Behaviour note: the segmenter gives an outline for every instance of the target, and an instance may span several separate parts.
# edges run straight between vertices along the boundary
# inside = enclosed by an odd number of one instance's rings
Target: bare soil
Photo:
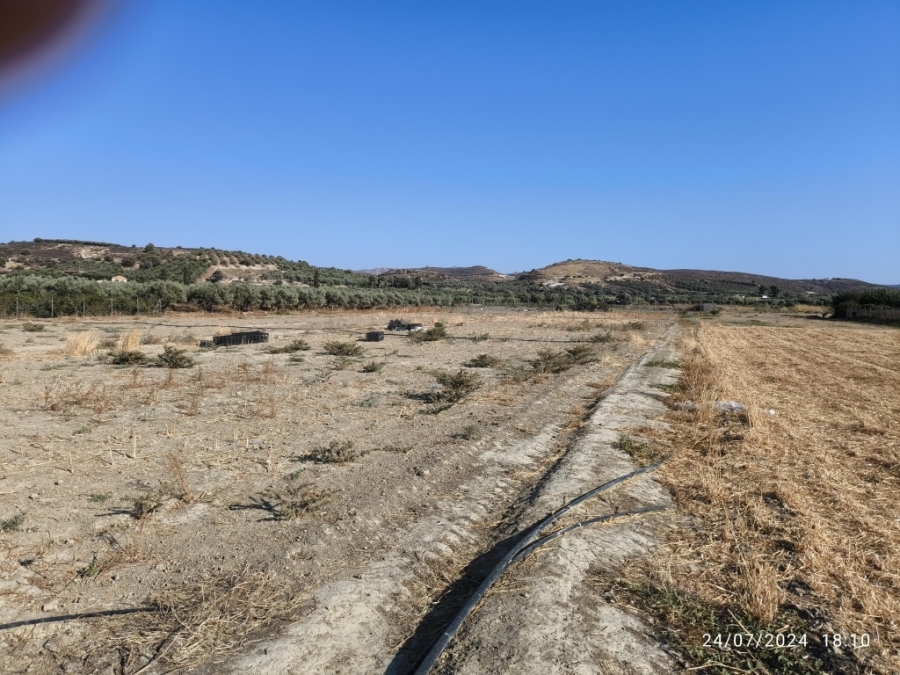
[[[167,316],[162,320],[45,321],[41,331],[26,331],[14,320],[0,326],[3,403],[0,421],[0,624],[97,611],[149,607],[149,612],[25,625],[0,631],[0,671],[50,673],[259,672],[263,673],[406,673],[464,592],[474,560],[485,564],[506,536],[515,531],[544,477],[575,444],[594,410],[625,370],[664,339],[674,317],[660,313],[616,312],[596,316],[510,311],[406,312],[227,317],[207,315]],[[109,365],[106,357],[134,327],[142,331],[137,349],[153,360],[167,345],[186,350],[197,365],[184,369]],[[390,333],[382,343],[357,342],[363,333],[396,317],[427,324],[446,323],[448,339],[417,342]],[[199,350],[198,340],[233,328],[269,330],[270,344],[211,350]],[[561,372],[534,367],[541,350],[561,351],[577,346],[589,346],[594,357]],[[461,371],[477,374],[479,387],[456,401],[437,385],[438,371]],[[323,345],[335,341],[356,343],[364,351],[360,357],[329,356]],[[500,359],[494,368],[463,367],[481,353]],[[269,353],[302,338],[309,350]]]

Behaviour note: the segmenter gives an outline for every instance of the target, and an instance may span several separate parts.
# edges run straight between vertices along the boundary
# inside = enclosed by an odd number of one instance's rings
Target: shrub
[[[608,331],[603,333],[598,333],[588,338],[589,342],[598,344],[607,343],[611,342],[613,339],[611,334]]]
[[[500,364],[500,359],[494,356],[486,354],[480,354],[464,364],[466,367],[475,368],[489,368],[494,367]]]
[[[304,486],[292,486],[283,493],[270,492],[264,502],[276,520],[293,520],[304,516],[314,507],[326,500],[329,495],[325,492],[313,491]]]
[[[308,458],[315,462],[324,463],[346,463],[355,460],[360,456],[358,452],[353,450],[354,442],[350,440],[344,441],[333,440],[326,446],[320,446],[314,449],[309,453]]]
[[[482,383],[480,378],[476,374],[461,369],[455,373],[440,370],[436,375],[436,380],[441,387],[428,393],[428,400],[432,403],[455,403],[460,401],[480,387]]]
[[[0,520],[0,531],[5,532],[9,532],[20,531],[25,519],[25,514],[20,514],[17,515],[5,520]]]
[[[113,365],[143,365],[148,361],[148,357],[142,352],[138,350],[120,350],[109,353],[109,362]]]
[[[163,353],[157,356],[155,365],[159,367],[176,368],[188,368],[194,366],[194,360],[183,350],[178,349],[170,345],[165,345]]]
[[[39,332],[43,331],[46,327],[42,324],[33,322],[24,322],[21,327],[23,331],[30,332]]]
[[[384,363],[372,361],[365,364],[362,368],[362,373],[376,373],[381,371],[384,367]]]
[[[453,435],[453,439],[465,440],[469,441],[478,439],[481,435],[481,430],[479,426],[475,424],[470,424],[465,426],[462,430]]]
[[[437,322],[432,328],[425,330],[417,331],[409,333],[408,337],[412,342],[438,341],[447,337],[446,327],[443,323]]]
[[[333,356],[356,357],[363,355],[363,350],[361,346],[355,343],[351,342],[329,341],[324,344],[323,349],[325,353]]]
[[[292,353],[309,350],[310,348],[308,343],[301,339],[292,340],[289,344],[279,347],[269,347],[266,351],[273,354]]]
[[[140,520],[152,514],[162,507],[163,503],[163,496],[161,491],[136,498],[132,501],[132,506],[130,514],[135,520]]]
[[[579,344],[562,351],[555,351],[547,349],[539,350],[536,358],[530,360],[529,363],[535,374],[555,374],[563,372],[577,365],[585,365],[597,359],[591,347],[583,344]]]

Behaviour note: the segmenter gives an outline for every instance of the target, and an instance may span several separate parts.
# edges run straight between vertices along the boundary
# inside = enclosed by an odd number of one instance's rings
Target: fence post
[[[54,299],[52,295],[51,298],[51,317],[49,318],[53,319],[54,317]]]

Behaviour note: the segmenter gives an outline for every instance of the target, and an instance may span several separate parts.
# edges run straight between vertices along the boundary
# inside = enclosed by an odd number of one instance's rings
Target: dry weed
[[[246,567],[238,571],[216,576],[208,575],[193,584],[175,586],[151,596],[147,603],[152,611],[117,621],[107,620],[97,631],[98,642],[109,647],[117,648],[122,656],[123,672],[134,673],[139,667],[138,657],[150,653],[157,662],[183,669],[229,654],[257,639],[264,633],[298,615],[306,601],[295,583],[278,577],[276,573],[255,571]]]
[[[132,352],[137,351],[141,343],[143,334],[143,330],[139,328],[132,328],[127,333],[120,337],[117,346],[116,351],[121,352]]]
[[[96,333],[91,331],[70,334],[67,338],[65,353],[69,356],[88,356],[96,352],[99,346],[99,339]]]

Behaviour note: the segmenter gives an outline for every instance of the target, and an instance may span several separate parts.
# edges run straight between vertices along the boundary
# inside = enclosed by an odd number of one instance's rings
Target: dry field
[[[650,560],[635,563],[623,579],[599,578],[602,586],[620,590],[660,621],[661,634],[698,672],[788,672],[900,673],[900,519],[896,508],[900,485],[900,333],[893,328],[794,319],[789,315],[762,317],[732,312],[713,320],[683,322],[681,381],[669,399],[671,432],[655,432],[654,449],[672,455],[658,475],[679,504],[683,524],[668,534],[669,543]],[[808,650],[745,648],[702,648],[705,634],[808,633]],[[713,402],[732,399],[748,405],[747,413],[715,413]],[[842,647],[834,646],[834,634],[842,634]],[[697,409],[683,409],[687,400]]]
[[[0,417],[0,624],[27,623],[0,631],[0,672],[122,673],[215,670],[210,664],[302,619],[322,604],[315,592],[330,582],[359,579],[367,565],[383,558],[399,538],[428,525],[487,466],[483,457],[541,439],[538,465],[505,470],[503,479],[479,498],[492,509],[470,535],[457,537],[452,556],[460,569],[494,540],[494,525],[541,477],[540,465],[559,455],[605,388],[666,331],[672,316],[620,312],[588,317],[559,312],[396,312],[405,319],[447,325],[445,339],[417,342],[396,334],[377,344],[357,341],[366,329],[384,326],[395,314],[361,312],[238,317],[168,316],[162,322],[66,320],[0,323],[1,406]],[[834,575],[814,557],[830,551],[847,517],[865,519],[846,565],[854,569],[878,556],[885,581],[897,568],[885,550],[894,526],[867,521],[890,506],[850,492],[831,498],[867,506],[857,517],[846,507],[811,545],[805,581],[818,594]],[[890,482],[867,463],[872,442],[896,441],[896,397],[891,408],[848,410],[816,427],[825,436],[833,424],[842,425],[833,437],[853,439],[853,466],[826,457],[808,469],[832,480],[873,474],[885,482],[867,487],[882,494]],[[379,616],[399,646],[448,582],[423,549],[408,564],[412,597],[394,598]],[[876,577],[861,577],[857,595],[841,616],[874,630],[875,620],[862,620],[862,612],[883,612],[890,597],[875,592]],[[200,351],[197,340],[233,328],[269,330],[270,344]],[[35,619],[134,608],[140,613],[37,623]],[[802,412],[775,400],[780,425]],[[784,493],[792,508],[811,508],[804,492]],[[874,384],[854,376],[841,383],[870,393]],[[737,339],[726,328],[714,339]]]

